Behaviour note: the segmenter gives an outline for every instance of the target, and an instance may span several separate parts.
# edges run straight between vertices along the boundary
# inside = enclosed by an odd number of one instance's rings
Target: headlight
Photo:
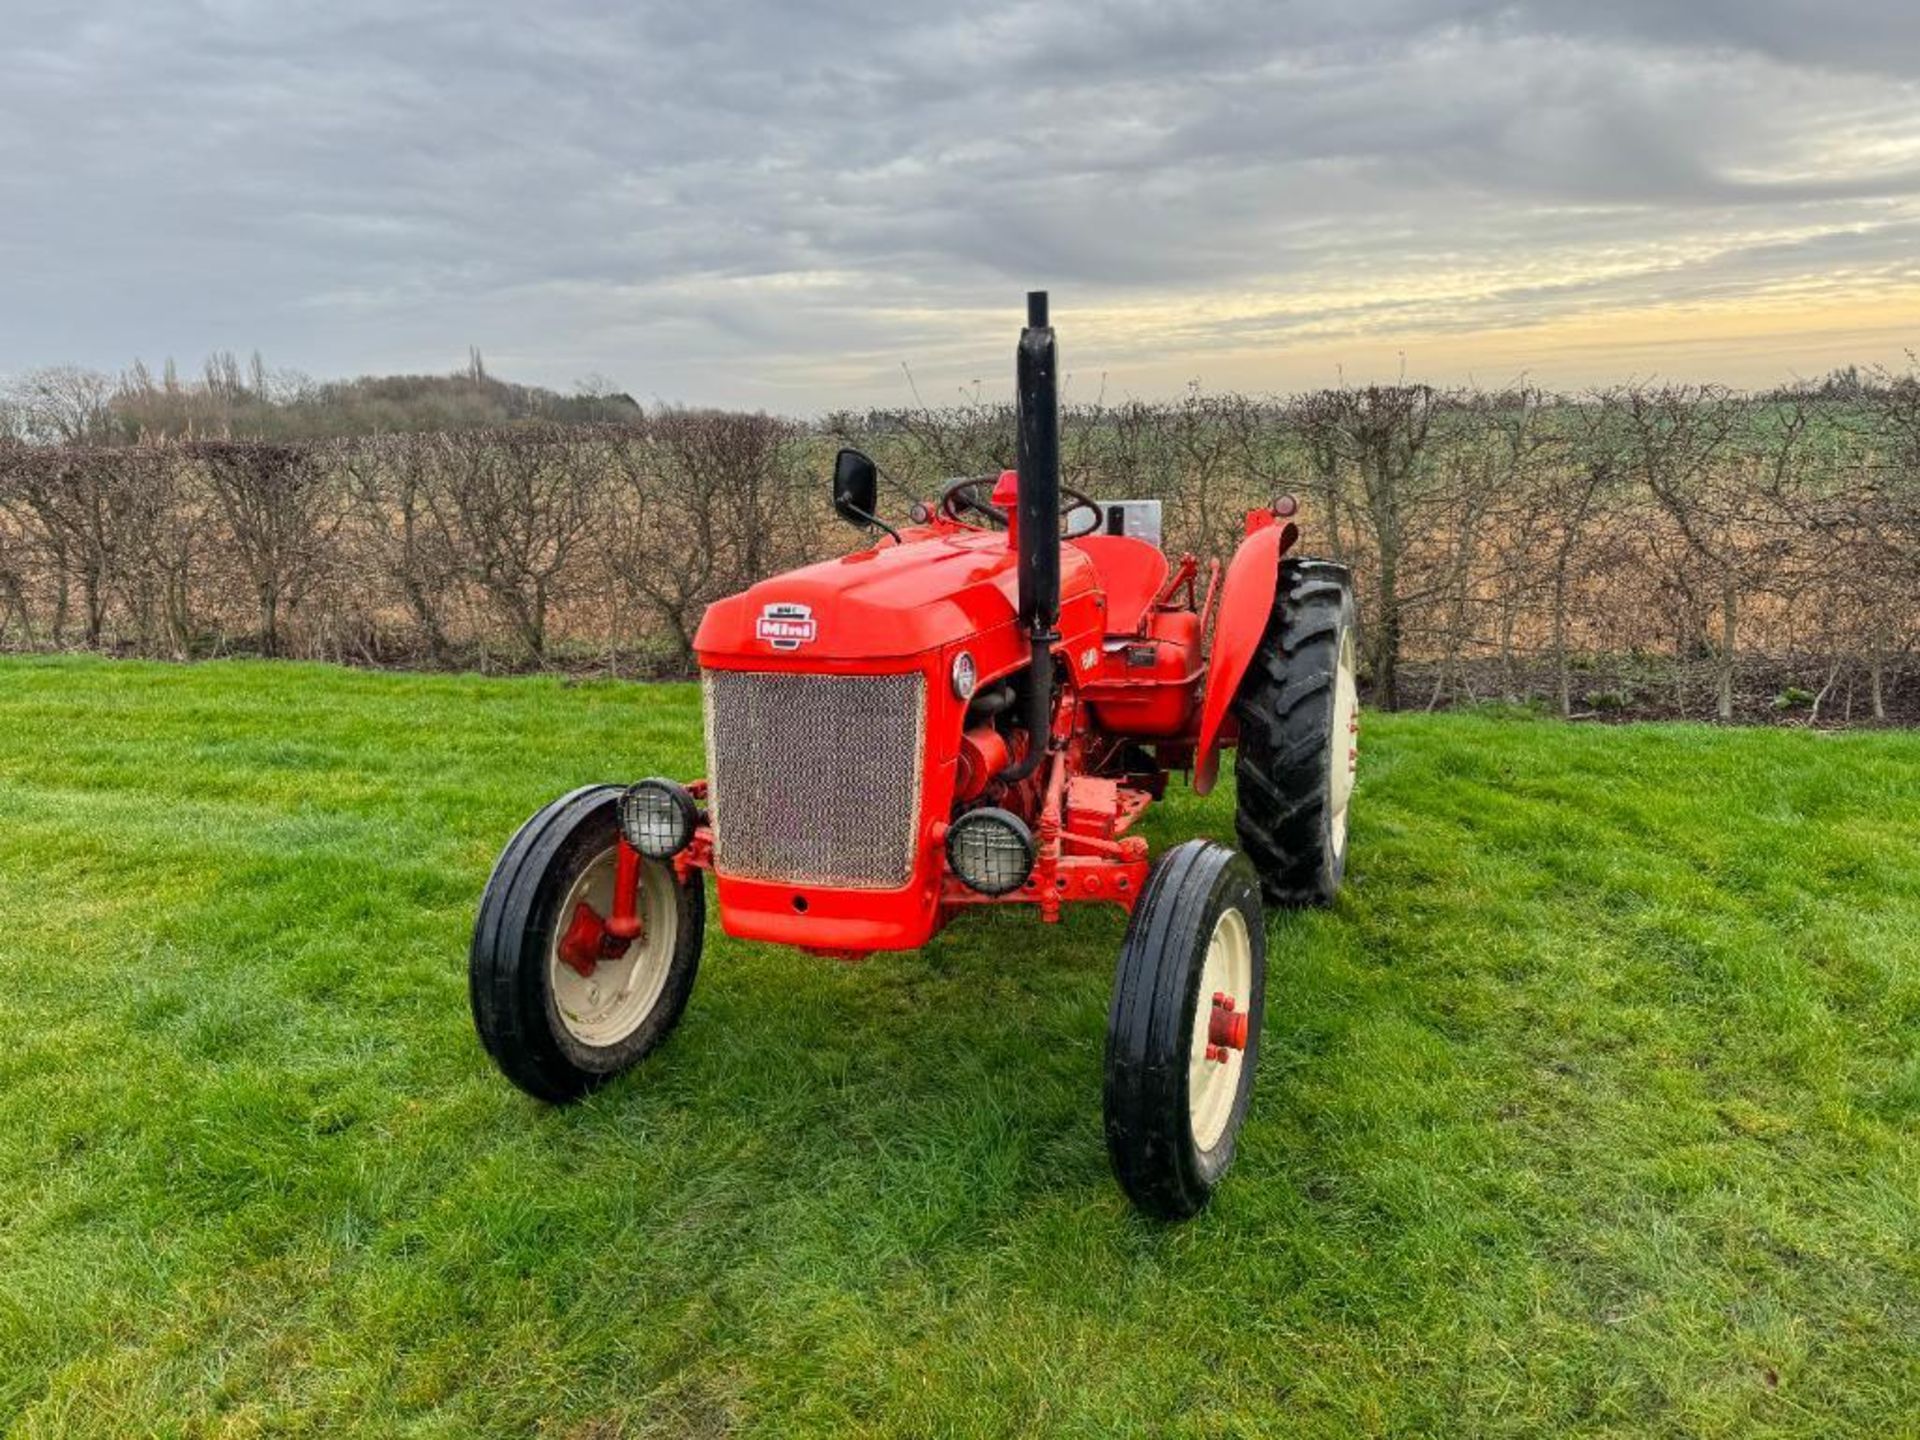
[[[1020,887],[1030,875],[1034,861],[1034,846],[1030,830],[1020,818],[1001,808],[985,808],[968,812],[955,821],[946,835],[946,851],[951,867],[967,886],[989,896],[1004,895]]]
[[[619,804],[619,821],[622,832],[630,845],[644,856],[657,860],[666,860],[690,844],[697,821],[697,807],[692,796],[684,787],[670,780],[649,778],[632,785],[622,795]]]
[[[977,683],[977,672],[976,663],[970,652],[962,651],[953,658],[950,675],[953,692],[961,701],[969,700],[975,691]]]

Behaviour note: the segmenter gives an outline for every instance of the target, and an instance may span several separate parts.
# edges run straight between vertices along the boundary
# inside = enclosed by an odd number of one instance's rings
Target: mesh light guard
[[[898,889],[913,873],[920,822],[922,763],[926,706],[923,676],[918,672],[877,677],[711,670],[702,677],[711,811],[715,834],[715,869],[724,876],[845,888]]]
[[[670,858],[686,845],[691,838],[695,821],[693,804],[685,792],[667,780],[650,779],[636,784],[623,793],[619,805],[620,826],[629,843],[643,855],[658,860]]]
[[[1035,854],[1030,832],[1018,817],[1000,808],[972,811],[955,821],[947,836],[948,860],[962,880],[980,893],[997,897],[1019,888],[1032,872]]]

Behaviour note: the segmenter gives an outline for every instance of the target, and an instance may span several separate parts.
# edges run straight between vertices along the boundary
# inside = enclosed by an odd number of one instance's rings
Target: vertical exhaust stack
[[[1060,581],[1059,499],[1060,473],[1058,372],[1056,339],[1048,317],[1048,297],[1045,291],[1028,292],[1028,318],[1017,348],[1016,371],[1018,436],[1017,567],[1019,619],[1030,635],[1031,657],[1026,697],[1027,753],[999,778],[1017,782],[1035,769],[1050,743],[1053,665],[1052,647],[1058,640]]]

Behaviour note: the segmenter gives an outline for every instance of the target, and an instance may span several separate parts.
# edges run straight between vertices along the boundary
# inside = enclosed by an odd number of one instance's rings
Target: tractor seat
[[[1114,636],[1136,633],[1147,611],[1166,582],[1169,572],[1168,558],[1156,545],[1132,536],[1095,534],[1072,541],[1094,564],[1107,599],[1106,632]]]

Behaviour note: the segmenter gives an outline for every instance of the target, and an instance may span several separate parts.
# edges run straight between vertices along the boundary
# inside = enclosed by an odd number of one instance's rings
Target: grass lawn
[[[527,812],[578,782],[700,770],[694,689],[382,675],[292,665],[0,662],[0,1424],[21,1435],[793,1435],[1920,1434],[1920,735],[1602,728],[1478,716],[1370,717],[1348,890],[1336,910],[1273,922],[1266,1049],[1237,1168],[1206,1215],[1179,1229],[1137,1219],[1109,1178],[1098,1119],[1103,1032],[1120,916],[1086,910],[1052,931],[1015,912],[972,915],[924,950],[855,967],[712,937],[686,1022],[659,1055],[582,1107],[543,1110],[494,1073],[470,1031],[463,970],[470,915],[493,856]],[[1230,799],[1179,797],[1149,819],[1156,842],[1230,830]]]

